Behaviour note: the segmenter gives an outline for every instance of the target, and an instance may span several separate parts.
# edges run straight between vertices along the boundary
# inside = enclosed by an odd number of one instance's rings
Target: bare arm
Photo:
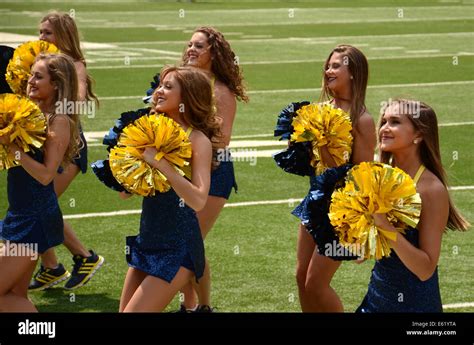
[[[222,120],[221,130],[223,138],[222,139],[225,145],[228,146],[230,142],[232,131],[233,123],[235,118],[237,105],[236,99],[234,94],[223,84],[219,82],[216,82],[215,89],[216,104],[217,112],[217,116],[221,118]]]
[[[79,61],[77,61],[73,64],[75,64],[78,80],[78,100],[82,101],[85,100],[87,92],[87,73],[86,68],[83,62]]]
[[[9,145],[10,151],[21,164],[24,169],[35,179],[43,185],[47,185],[52,182],[63,159],[65,153],[69,144],[70,136],[70,124],[68,119],[63,115],[57,115],[55,119],[50,124],[46,140],[44,146],[44,162],[42,163],[38,162],[25,153],[24,151],[14,144]]]
[[[375,124],[373,119],[370,114],[364,113],[359,119],[356,127],[352,131],[354,139],[353,141],[352,160],[352,164],[358,164],[365,161],[370,162],[374,160],[374,155],[376,144],[376,133]]]
[[[442,235],[447,223],[449,211],[448,193],[445,187],[440,183],[428,187],[421,193],[422,203],[422,208],[420,221],[417,227],[419,234],[419,248],[412,245],[404,236],[398,235],[396,241],[391,241],[391,245],[404,265],[422,281],[429,279],[433,274],[437,266],[440,254]],[[395,229],[388,221],[385,215],[378,214],[374,216],[375,221],[378,226],[391,231],[395,231]]]
[[[165,158],[157,161],[153,158],[157,152],[155,148],[146,148],[143,157],[148,164],[158,169],[164,174],[179,197],[183,199],[186,204],[197,212],[201,210],[206,204],[210,186],[210,176],[212,153],[212,145],[208,138],[200,132],[194,131],[192,134],[192,180],[191,182],[179,174]]]

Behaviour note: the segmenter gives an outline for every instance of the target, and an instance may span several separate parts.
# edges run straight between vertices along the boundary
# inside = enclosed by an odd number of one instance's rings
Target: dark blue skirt
[[[227,159],[220,162],[219,166],[211,172],[211,179],[210,186],[209,195],[229,199],[233,187],[237,193],[238,188],[235,177],[234,166],[230,154],[230,150],[225,150]]]

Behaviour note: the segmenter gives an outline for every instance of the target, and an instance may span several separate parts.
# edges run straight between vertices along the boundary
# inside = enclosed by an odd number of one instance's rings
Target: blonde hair
[[[78,100],[78,82],[77,73],[72,58],[64,54],[47,54],[41,53],[36,57],[35,64],[39,61],[44,61],[47,70],[50,77],[50,82],[55,86],[57,91],[53,100],[52,104],[59,102],[74,102],[74,105]],[[60,166],[65,167],[76,157],[80,149],[83,144],[79,132],[79,114],[66,114],[70,125],[70,140]],[[48,125],[52,122],[57,114],[56,111],[48,118]]]
[[[51,25],[56,39],[56,45],[61,51],[63,53],[71,57],[75,61],[81,61],[86,67],[86,62],[80,46],[79,32],[74,19],[67,14],[55,11],[52,11],[42,18],[41,23],[48,21]],[[86,70],[86,100],[93,100],[98,104],[99,102],[97,97],[92,90],[93,80]]]
[[[435,111],[428,105],[422,102],[408,99],[395,99],[390,102],[398,104],[398,112],[404,112],[398,115],[405,115],[413,125],[416,131],[420,133],[423,139],[419,145],[420,156],[424,166],[436,176],[446,188],[448,188],[447,177],[442,164],[440,151],[437,118]],[[470,225],[468,221],[461,215],[454,205],[451,198],[448,193],[449,207],[449,215],[447,225],[447,229],[466,231]],[[392,157],[392,152],[380,151],[380,159],[382,163],[390,164]],[[380,133],[380,129],[382,125],[383,114],[382,113],[378,126],[378,133]],[[416,114],[407,113],[410,109],[420,109]]]

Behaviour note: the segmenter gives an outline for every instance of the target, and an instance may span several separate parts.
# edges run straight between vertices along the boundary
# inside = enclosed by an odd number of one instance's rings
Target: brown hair
[[[325,72],[327,69],[331,58],[334,53],[341,53],[345,57],[347,57],[348,67],[349,71],[353,78],[351,84],[351,100],[350,115],[353,127],[354,129],[356,127],[359,117],[366,110],[365,101],[366,91],[369,75],[369,71],[368,62],[364,54],[360,50],[353,46],[349,45],[337,45],[329,55],[324,65],[322,84],[322,89],[320,97],[320,101],[326,101],[335,96],[333,95],[327,84],[327,78]]]
[[[57,102],[77,102],[78,94],[78,84],[77,73],[72,59],[68,56],[64,54],[48,54],[40,53],[35,60],[35,63],[39,61],[44,61],[49,74],[51,83],[58,89],[52,103],[56,108],[54,113],[48,118],[48,124],[50,124],[58,113],[56,111],[58,105]],[[79,114],[65,114],[68,118],[70,126],[70,140],[62,161],[61,166],[65,167],[76,157],[80,149],[83,144],[79,132]],[[63,109],[68,109],[67,105],[63,105]]]
[[[75,61],[81,61],[86,67],[86,62],[80,46],[79,33],[74,19],[66,13],[52,11],[42,18],[41,23],[49,21],[53,29],[56,40],[57,46],[61,51],[63,53],[71,57]],[[86,72],[86,101],[94,100],[98,105],[99,102],[97,97],[92,90],[92,86],[94,82],[91,76]]]
[[[422,140],[419,146],[421,161],[426,168],[438,177],[438,178],[447,189],[448,186],[446,173],[441,162],[437,118],[435,111],[425,103],[413,100],[403,99],[396,99],[388,101],[388,104],[393,103],[398,104],[399,111],[404,113],[398,115],[406,115],[415,128],[422,136]],[[447,228],[453,230],[459,230],[464,231],[470,226],[469,222],[462,216],[455,206],[448,193],[449,207],[449,214]],[[390,152],[381,151],[380,154],[380,159],[382,163],[390,164],[392,156]],[[378,133],[382,126],[383,113],[378,124]],[[417,109],[416,113],[407,110]]]
[[[248,102],[249,99],[246,93],[246,88],[243,82],[243,78],[242,71],[236,60],[236,56],[227,40],[224,37],[224,35],[212,27],[203,26],[196,29],[194,33],[199,32],[204,33],[207,37],[208,44],[211,46],[210,51],[212,58],[211,70],[218,80],[225,84],[235,96],[239,100],[246,102]],[[184,51],[182,59],[182,64],[186,66],[188,57]]]
[[[187,67],[166,66],[161,70],[160,79],[162,82],[167,74],[173,73],[181,88],[181,99],[184,106],[184,110],[183,117],[186,122],[194,128],[204,133],[211,141],[213,148],[213,157],[216,158],[216,154],[221,136],[220,126],[215,115],[216,110],[212,87],[209,79],[206,74],[197,68]]]

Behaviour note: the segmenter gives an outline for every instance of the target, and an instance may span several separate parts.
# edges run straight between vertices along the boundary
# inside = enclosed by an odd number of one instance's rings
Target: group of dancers
[[[160,73],[159,83],[152,94],[152,112],[172,119],[184,130],[191,143],[192,177],[181,176],[166,159],[157,159],[157,150],[149,147],[143,150],[142,158],[150,166],[160,171],[170,183],[171,190],[143,198],[139,235],[126,237],[128,268],[120,300],[119,312],[163,311],[180,290],[184,295],[180,312],[212,312],[210,266],[205,254],[203,242],[215,223],[233,189],[237,189],[233,163],[229,153],[223,161],[216,152],[227,148],[231,139],[237,101],[248,101],[241,69],[229,44],[220,32],[211,27],[199,27],[193,33],[177,66],[165,66]],[[64,288],[77,288],[87,283],[104,262],[104,258],[82,244],[68,223],[64,221],[57,200],[79,172],[85,173],[87,166],[87,147],[78,115],[58,113],[55,103],[62,100],[99,102],[92,90],[92,84],[80,46],[78,31],[73,19],[66,13],[51,12],[40,23],[40,39],[54,44],[61,50],[60,54],[40,54],[34,62],[28,83],[27,96],[36,103],[47,118],[47,137],[42,149],[26,153],[5,136],[0,136],[0,142],[21,165],[8,170],[8,211],[0,227],[0,238],[5,242],[0,252],[0,311],[35,312],[36,308],[28,298],[28,291],[48,288],[69,278]],[[443,232],[446,228],[464,230],[470,226],[453,205],[447,190],[447,178],[441,162],[436,115],[431,107],[416,100],[400,99],[385,108],[377,126],[365,105],[369,68],[366,57],[358,48],[348,45],[338,45],[330,53],[323,66],[321,101],[350,114],[353,136],[350,164],[373,161],[377,143],[381,161],[401,169],[413,178],[422,200],[422,207],[419,224],[391,242],[392,255],[375,262],[366,295],[357,312],[442,312],[437,270]],[[331,280],[343,261],[356,260],[354,256],[328,254],[323,248],[339,241],[330,227],[316,231],[308,228],[306,208],[301,205],[293,212],[302,220],[298,232],[296,278],[302,312],[342,312],[344,308],[339,297],[331,285]],[[63,242],[73,255],[73,277],[56,258],[53,248]],[[324,146],[320,157],[330,169],[310,178],[311,185],[338,165]],[[8,255],[9,246],[36,244],[37,253],[21,256]],[[397,231],[384,214],[372,214],[375,225],[389,232]],[[421,104],[416,116],[403,110],[414,103]],[[43,262],[35,275],[37,256],[39,252]],[[131,193],[119,192],[123,199],[131,197]],[[1,93],[9,92],[5,82]]]

